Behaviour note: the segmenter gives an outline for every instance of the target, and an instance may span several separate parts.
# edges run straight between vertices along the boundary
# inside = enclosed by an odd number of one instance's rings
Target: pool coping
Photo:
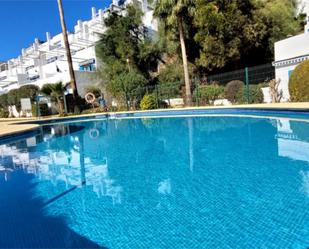
[[[249,111],[267,111],[291,113],[308,114],[308,120],[309,118],[309,102],[307,103],[287,103],[267,104],[245,105],[223,106],[192,107],[182,108],[159,109],[142,111],[132,111],[110,112],[95,113],[63,117],[53,117],[34,119],[36,118],[4,119],[0,119],[0,139],[12,138],[26,132],[34,130],[45,124],[45,125],[72,121],[101,119],[110,117],[123,118],[151,118],[160,117],[162,118],[175,116],[179,117],[198,116],[246,116],[250,116]],[[230,114],[210,113],[206,114],[204,113],[199,114],[198,112],[207,111],[213,111],[221,110],[234,111],[235,113]],[[242,111],[249,112],[246,114],[236,113]],[[272,116],[265,116],[261,115],[261,118],[269,118]],[[299,120],[296,118],[290,118],[288,119]],[[190,111],[197,113],[189,114]]]

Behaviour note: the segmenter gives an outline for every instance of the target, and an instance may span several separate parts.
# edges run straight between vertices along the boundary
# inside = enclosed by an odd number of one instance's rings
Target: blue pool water
[[[14,141],[7,141],[0,146],[0,248],[177,248],[266,248],[278,248],[305,249],[309,247],[309,122],[293,121],[285,118],[203,117],[173,118],[128,119],[106,119],[45,126]]]

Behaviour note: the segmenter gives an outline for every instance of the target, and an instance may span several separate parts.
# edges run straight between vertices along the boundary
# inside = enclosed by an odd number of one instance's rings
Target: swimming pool
[[[309,247],[309,121],[292,120],[287,117],[268,118],[229,116],[222,116],[114,119],[104,118],[94,120],[69,122],[44,126],[13,140],[5,140],[0,147],[0,247],[19,248],[146,248],[286,248],[305,249]]]

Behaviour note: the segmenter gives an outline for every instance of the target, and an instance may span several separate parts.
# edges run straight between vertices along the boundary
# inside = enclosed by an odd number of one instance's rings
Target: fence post
[[[68,112],[67,106],[66,97],[65,93],[63,91],[63,95],[64,107],[64,111],[66,115]]]
[[[196,101],[198,108],[199,106],[200,103],[199,102],[199,85],[200,84],[196,83]]]
[[[247,104],[251,103],[250,102],[250,98],[249,83],[249,78],[248,67],[246,67],[245,70],[245,78],[246,88],[246,92]]]
[[[156,85],[155,87],[156,97],[157,109],[159,109],[159,99],[158,86]]]
[[[39,96],[36,96],[36,106],[37,118],[40,118],[40,114],[41,116],[40,111],[40,104],[39,106],[40,102],[39,104],[40,99]]]

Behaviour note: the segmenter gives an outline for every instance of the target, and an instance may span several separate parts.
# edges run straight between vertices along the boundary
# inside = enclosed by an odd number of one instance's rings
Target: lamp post
[[[69,44],[68,39],[67,31],[64,17],[64,13],[62,4],[62,0],[56,0],[58,1],[58,5],[60,18],[63,36],[66,53],[69,69],[71,85],[72,90],[74,99],[76,99],[78,95],[75,76],[74,72],[70,48]]]

